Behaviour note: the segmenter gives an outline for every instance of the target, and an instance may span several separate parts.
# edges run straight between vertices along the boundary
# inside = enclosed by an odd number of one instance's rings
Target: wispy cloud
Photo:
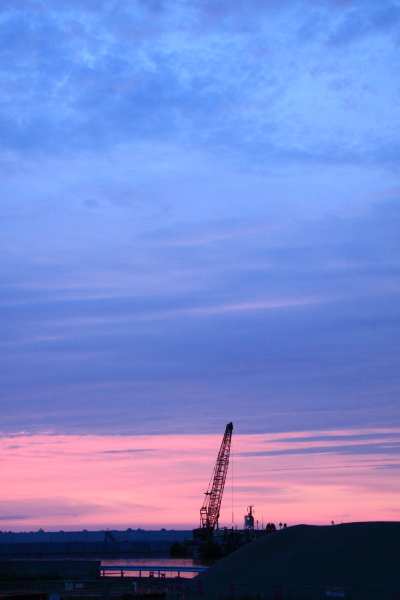
[[[216,433],[219,423],[232,418],[246,433],[281,432],[392,426],[399,420],[399,240],[400,216],[398,76],[398,3],[351,0],[346,2],[280,1],[106,1],[4,0],[0,22],[0,170],[2,179],[0,273],[2,429],[6,434],[17,431],[91,434]]]
[[[133,453],[142,452],[151,452],[155,450],[153,449],[125,449],[123,450],[111,450],[103,451],[100,453],[107,454],[119,454],[130,453],[135,452]]]
[[[212,471],[221,440],[222,429],[219,435],[92,436],[61,436],[49,435],[25,436],[18,438],[19,450],[11,449],[8,437],[0,440],[2,456],[2,480],[7,482],[0,504],[0,515],[8,527],[28,529],[70,530],[87,528],[188,527],[196,525],[205,489]],[[230,525],[232,509],[240,526],[246,505],[255,504],[257,518],[274,521],[324,523],[341,518],[348,521],[393,519],[400,491],[397,480],[393,479],[392,471],[398,468],[399,431],[386,429],[396,447],[395,455],[389,445],[382,446],[380,430],[368,432],[377,439],[359,452],[359,444],[350,445],[345,441],[348,433],[362,437],[363,431],[331,431],[338,444],[328,449],[318,439],[327,433],[319,431],[296,432],[284,442],[280,434],[243,435],[234,430],[233,450],[221,515],[221,523]],[[298,438],[304,436],[313,440],[313,446],[300,453]],[[263,451],[267,442],[271,451]]]
[[[338,454],[355,455],[400,454],[400,442],[393,443],[386,443],[362,444],[308,447],[283,449],[279,450],[263,451],[251,452],[239,454],[237,456],[249,457],[254,456],[269,456],[305,454]]]
[[[219,2],[218,7],[194,2],[164,2],[157,11],[137,2],[99,3],[62,4],[37,2],[34,6],[28,3],[4,3],[2,20],[3,110],[2,135],[5,148],[62,154],[80,149],[107,148],[118,142],[135,139],[160,140],[180,138],[183,143],[230,148],[259,159],[264,156],[319,160],[353,158],[371,153],[373,141],[378,153],[385,153],[394,142],[390,130],[379,128],[375,106],[386,119],[396,116],[391,96],[396,92],[395,80],[387,78],[382,86],[382,75],[390,72],[390,58],[395,56],[394,28],[399,18],[398,5],[390,2],[378,7],[370,3],[352,3],[334,11],[329,4],[279,2],[262,7],[257,3]],[[373,94],[374,102],[365,102],[368,94]],[[308,72],[320,73],[319,77],[309,77]],[[331,67],[322,72],[321,67],[327,64]],[[384,43],[385,56],[379,53]]]

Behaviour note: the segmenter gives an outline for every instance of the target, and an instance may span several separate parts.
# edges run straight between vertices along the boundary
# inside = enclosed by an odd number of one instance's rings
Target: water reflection
[[[210,566],[216,562],[215,560],[208,560],[189,558],[153,557],[147,557],[111,558],[105,557],[101,558],[101,565],[114,566],[135,566],[162,567],[167,577],[171,576],[168,572],[169,569],[175,569],[180,566],[184,567],[199,566]],[[180,574],[182,578],[191,578],[195,577],[197,573],[184,572]],[[140,573],[125,570],[124,575],[129,576],[136,576]],[[114,573],[107,573],[107,576],[121,576],[120,569]],[[149,577],[151,571],[142,571],[141,573],[142,577]],[[172,576],[177,575],[174,572]],[[158,572],[154,574],[157,576]]]

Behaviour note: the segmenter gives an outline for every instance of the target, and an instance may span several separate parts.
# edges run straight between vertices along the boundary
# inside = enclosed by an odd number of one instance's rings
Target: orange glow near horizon
[[[0,503],[0,529],[9,531],[103,529],[168,528],[183,529],[197,527],[200,508],[223,435],[107,436],[67,436],[46,434],[30,435],[24,433],[0,439],[2,458],[1,466],[2,496]],[[328,524],[332,521],[400,520],[400,483],[392,474],[400,467],[398,453],[399,429],[381,430],[370,430],[238,435],[233,436],[232,453],[222,506],[220,526],[232,526],[232,511],[235,524],[241,528],[246,507],[252,504],[260,526],[269,522]]]

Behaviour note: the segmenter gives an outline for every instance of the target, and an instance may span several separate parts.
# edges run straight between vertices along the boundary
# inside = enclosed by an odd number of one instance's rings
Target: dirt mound
[[[271,595],[269,590],[278,586],[311,586],[350,588],[358,589],[394,591],[399,598],[400,586],[400,522],[365,522],[326,526],[297,525],[271,534],[250,543],[218,562],[207,571],[195,579],[200,581],[206,595],[235,596],[245,594],[252,596],[259,594],[263,597]],[[278,589],[278,598],[289,594]],[[321,597],[321,590],[311,596]],[[297,595],[290,587],[292,599]]]

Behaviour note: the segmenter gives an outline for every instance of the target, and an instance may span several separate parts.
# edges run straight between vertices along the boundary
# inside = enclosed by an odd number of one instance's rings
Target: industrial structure
[[[193,538],[192,530],[150,530],[128,528],[124,531],[113,530],[65,532],[45,532],[41,530],[37,532],[25,533],[0,532],[0,558],[24,558],[49,555],[56,556],[71,556],[98,555],[102,556],[113,555],[158,555],[169,552],[172,545],[178,543],[191,542]]]
[[[221,445],[205,497],[203,504],[200,510],[200,527],[193,531],[193,541],[182,544],[176,543],[171,550],[174,556],[185,556],[192,555],[207,558],[218,558],[231,552],[252,540],[277,530],[273,524],[269,523],[266,528],[255,526],[253,506],[248,506],[248,512],[244,519],[244,529],[238,529],[232,524],[231,528],[224,527],[219,529],[218,522],[224,489],[229,463],[233,426],[232,422],[227,424]]]
[[[253,509],[253,505],[250,505],[247,510],[248,510],[248,514],[244,516],[244,528],[247,530],[254,530],[254,520]]]
[[[217,459],[209,485],[208,489],[205,495],[204,503],[200,510],[200,528],[204,530],[208,533],[212,532],[215,528],[218,528],[218,521],[220,514],[220,510],[225,483],[229,462],[231,441],[233,429],[232,422],[227,424]]]
[[[226,540],[226,527],[223,531],[218,530],[218,521],[220,514],[223,493],[229,464],[231,442],[233,429],[232,421],[226,425],[225,431],[217,458],[200,513],[200,527],[193,531],[193,536],[198,545],[194,551],[196,555],[205,558],[218,558],[221,554],[222,546],[227,544],[222,542],[221,533]],[[232,539],[234,536],[232,529]]]
[[[200,510],[200,527],[192,531],[165,531],[146,531],[141,529],[121,531],[112,530],[72,532],[46,532],[42,531],[27,533],[0,532],[0,557],[21,558],[42,555],[67,555],[74,556],[88,554],[96,555],[169,553],[174,557],[197,556],[207,558],[218,558],[229,553],[252,540],[275,531],[276,527],[272,522],[259,530],[259,521],[255,523],[253,505],[249,506],[244,517],[244,528],[239,530],[236,526],[219,528],[218,523],[225,484],[229,465],[233,426],[232,421],[226,425],[221,445],[204,500]]]

